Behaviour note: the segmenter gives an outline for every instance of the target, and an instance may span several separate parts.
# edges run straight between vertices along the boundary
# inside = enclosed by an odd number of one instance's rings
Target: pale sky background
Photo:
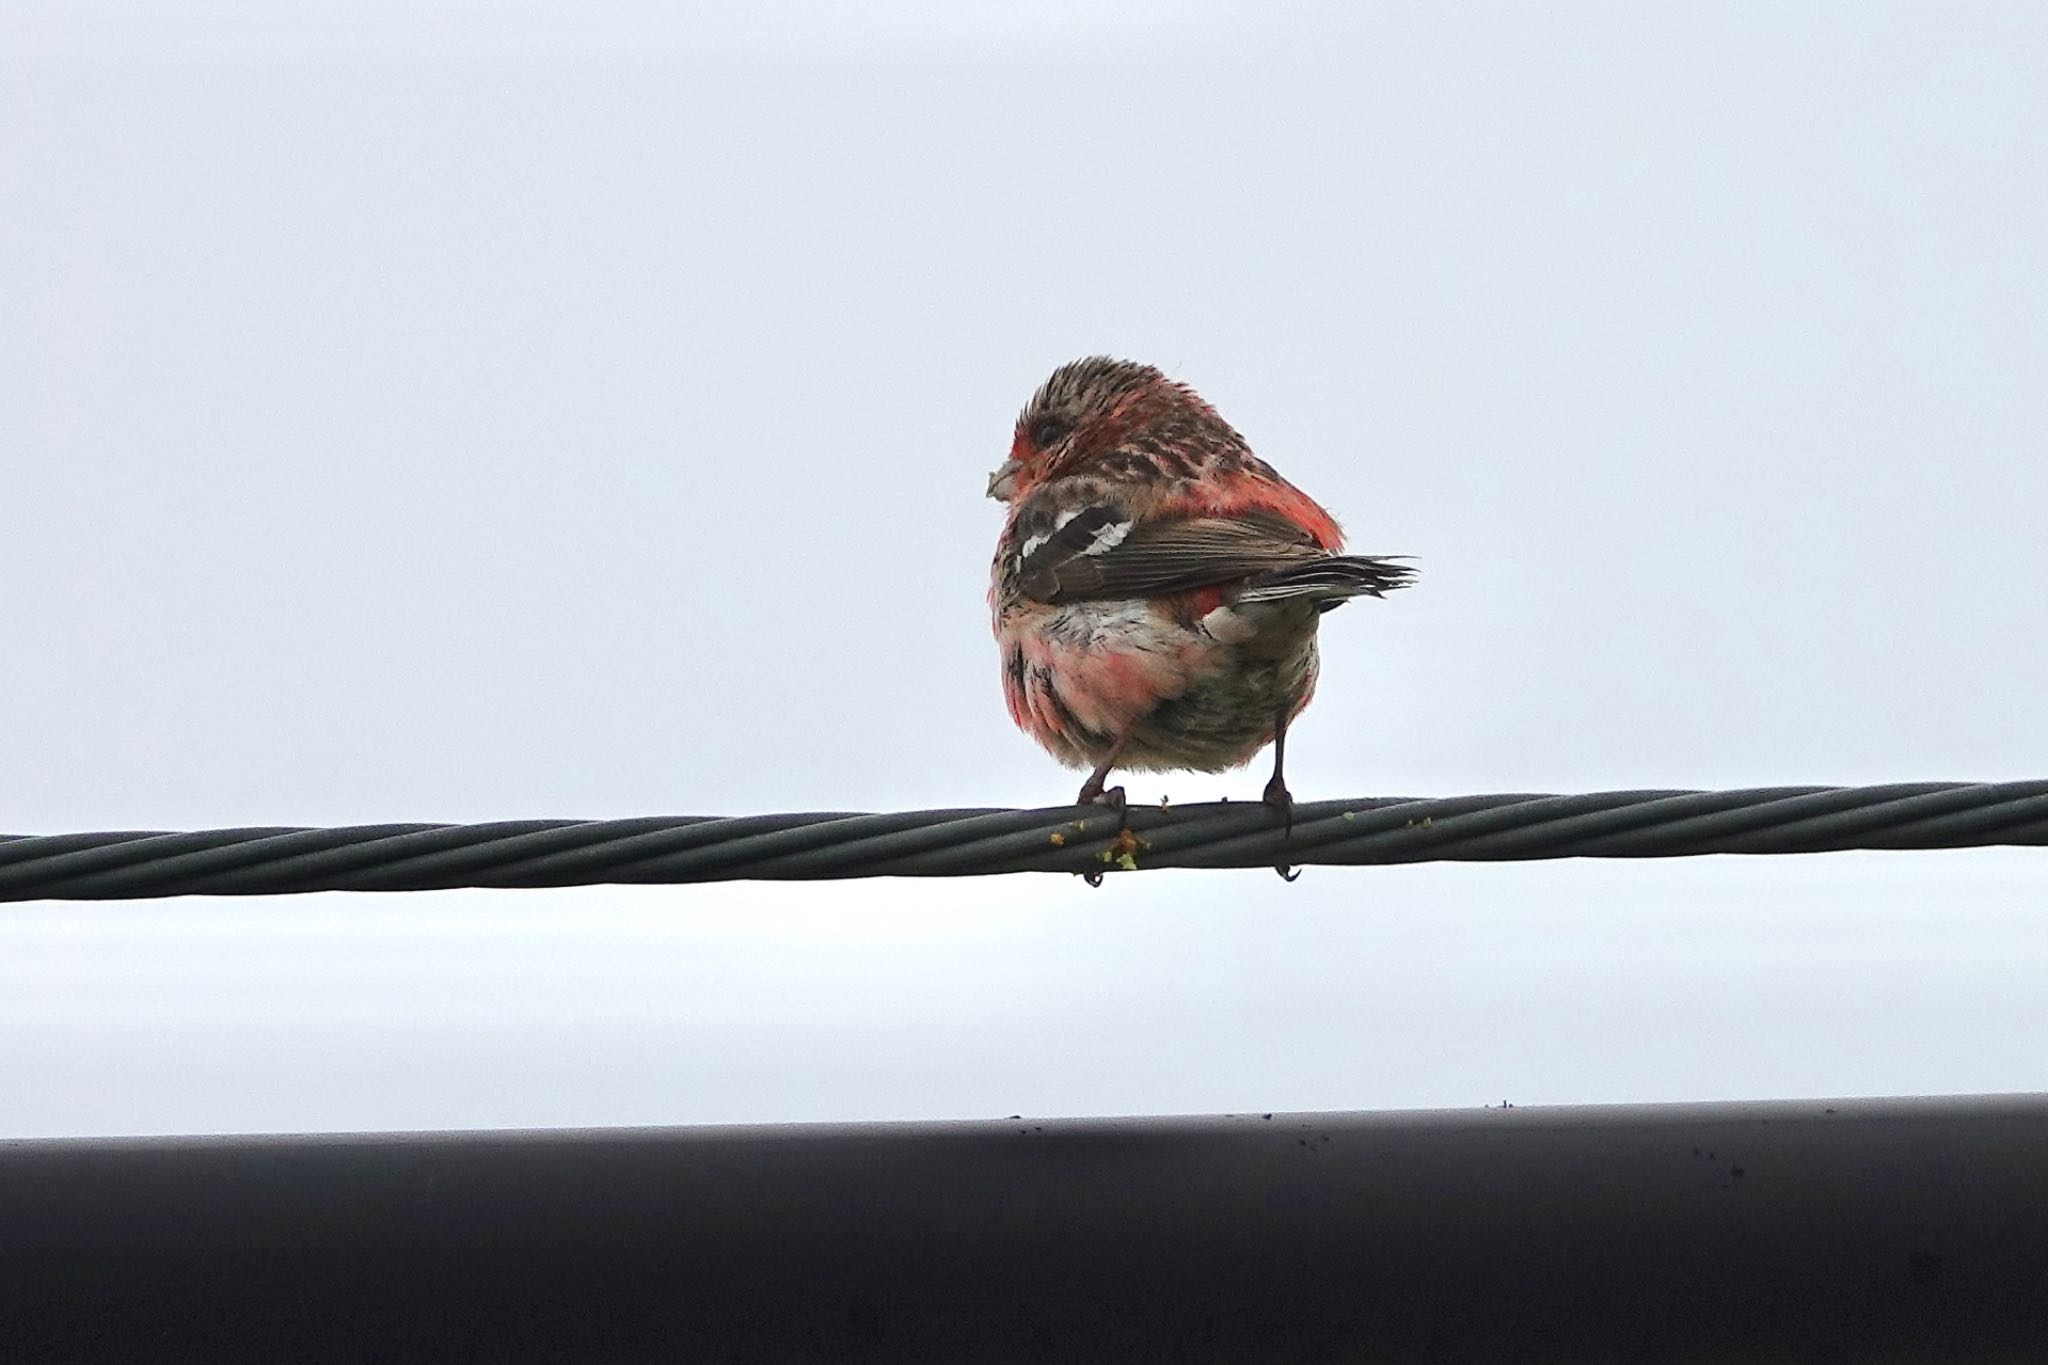
[[[1100,350],[1160,364],[1193,383],[1368,550],[1418,555],[1420,585],[1326,619],[1324,683],[1289,760],[1299,797],[2048,777],[2048,8],[2032,3],[750,5],[0,1],[0,829],[9,832],[1059,804],[1078,784],[1007,724],[982,594],[1001,509],[981,496],[1020,403],[1056,363]],[[0,1135],[364,1129],[1366,1108],[2048,1090],[2048,850],[1310,871],[1291,888],[1266,872],[1012,879],[0,906]],[[1134,799],[1255,796],[1264,770],[1135,779]]]

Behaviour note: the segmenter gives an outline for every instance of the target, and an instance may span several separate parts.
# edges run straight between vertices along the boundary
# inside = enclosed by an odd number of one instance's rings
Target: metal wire
[[[1127,824],[1098,808],[978,809],[872,814],[788,814],[739,817],[654,817],[607,821],[539,820],[470,825],[398,825],[0,836],[0,901],[520,887],[1055,872],[1088,874],[1158,868],[1240,868],[1601,857],[1626,858],[2048,844],[2048,780],[1984,784],[1924,783],[1851,788],[1801,787],[1714,791],[1637,791],[1573,795],[1503,794],[1426,799],[1372,798],[1299,804],[1290,830],[1264,805],[1227,803],[1129,809]]]

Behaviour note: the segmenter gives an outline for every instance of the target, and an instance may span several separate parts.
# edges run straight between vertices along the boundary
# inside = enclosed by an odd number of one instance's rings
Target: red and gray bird
[[[988,494],[1009,506],[994,560],[990,601],[1008,707],[1015,722],[1066,766],[1091,769],[1077,801],[1121,806],[1123,789],[1105,786],[1112,771],[1223,770],[1244,765],[1270,742],[1276,758],[1263,800],[1285,815],[1293,803],[1283,775],[1286,730],[1313,695],[1318,673],[1317,629],[1323,613],[1357,596],[1379,596],[1410,583],[1413,570],[1389,558],[1343,554],[1340,527],[1326,511],[1253,454],[1244,438],[1190,388],[1147,365],[1093,356],[1059,367],[1035,393],[1017,421],[1010,455],[989,478]]]

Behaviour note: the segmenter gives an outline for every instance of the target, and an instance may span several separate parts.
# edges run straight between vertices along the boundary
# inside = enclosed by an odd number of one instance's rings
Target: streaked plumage
[[[991,604],[1009,710],[1015,722],[1066,765],[1094,769],[1080,800],[1121,799],[1103,786],[1111,769],[1215,771],[1240,766],[1277,738],[1314,692],[1317,672],[1316,627],[1322,613],[1357,595],[1378,596],[1408,583],[1412,571],[1387,559],[1341,555],[1342,532],[1326,512],[1253,454],[1243,438],[1194,392],[1150,367],[1096,356],[1060,367],[1039,390],[1019,417],[1010,457],[990,478],[989,494],[1010,504],[992,570]],[[1289,801],[1278,752],[1265,799],[1285,810]]]

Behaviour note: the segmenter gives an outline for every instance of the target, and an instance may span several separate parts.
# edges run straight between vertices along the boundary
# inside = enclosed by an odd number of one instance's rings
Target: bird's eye
[[[1049,448],[1063,438],[1068,432],[1067,424],[1057,419],[1050,418],[1040,420],[1030,429],[1030,438],[1034,445],[1042,449]]]

